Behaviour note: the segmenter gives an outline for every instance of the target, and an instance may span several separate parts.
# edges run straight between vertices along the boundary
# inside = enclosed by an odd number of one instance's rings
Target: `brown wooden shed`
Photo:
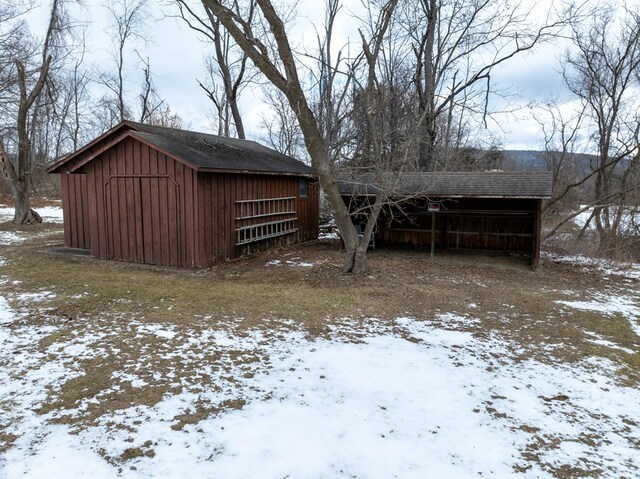
[[[254,142],[176,129],[152,126],[125,121],[49,168],[50,173],[60,174],[66,247],[90,249],[93,257],[152,264],[202,268],[213,263],[284,243],[305,241],[318,237],[319,189],[313,169],[299,161]]]
[[[355,177],[343,177],[340,183],[341,193],[345,202],[354,211],[368,202],[379,189],[377,184],[395,184],[390,194],[390,205],[383,210],[376,227],[375,236],[377,244],[392,243],[404,243],[419,246],[432,246],[437,249],[492,251],[529,255],[534,266],[538,263],[540,252],[542,200],[550,198],[552,189],[552,177],[550,173],[512,172],[478,172],[432,173],[417,172],[401,175],[397,183],[388,175],[376,180],[370,175]]]

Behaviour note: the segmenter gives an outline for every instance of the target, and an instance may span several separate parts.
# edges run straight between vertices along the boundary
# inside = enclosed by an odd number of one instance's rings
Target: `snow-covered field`
[[[30,312],[57,294],[52,290],[14,292],[6,287],[14,281],[3,271],[9,260],[0,250],[0,472],[2,478],[241,478],[508,478],[577,477],[584,472],[603,478],[640,477],[640,390],[618,381],[619,362],[597,355],[575,364],[521,358],[521,345],[488,331],[481,335],[470,333],[468,326],[482,324],[482,309],[473,303],[467,314],[442,312],[434,317],[398,317],[392,320],[332,318],[326,337],[310,337],[295,321],[273,319],[267,328],[241,326],[242,318],[229,317],[224,323],[204,316],[198,324],[148,323],[144,318],[107,311],[96,317],[76,317],[72,333],[60,317],[33,321]],[[547,256],[547,260],[569,263],[602,275],[603,290],[584,297],[567,290],[568,301],[557,301],[558,314],[576,314],[576,328],[580,328],[579,312],[601,313],[603,322],[613,315],[626,317],[638,337],[625,348],[592,332],[591,342],[636,358],[640,355],[640,303],[637,266],[594,263],[581,258]],[[96,390],[76,405],[58,403],[69,384]],[[317,266],[287,253],[266,263],[265,268]],[[89,362],[109,368],[109,376],[96,387],[90,374],[100,375],[100,366],[90,373],[80,366]],[[157,400],[138,399],[161,384],[168,385]]]
[[[640,224],[640,215],[637,207],[635,208],[629,207],[629,208],[622,210],[619,228],[621,232],[633,232],[637,231]],[[576,216],[572,221],[580,228],[584,227],[587,221],[590,221],[589,229],[595,230],[595,221],[592,217],[593,212],[593,208],[589,208]],[[612,207],[611,208],[612,221],[617,213],[616,208]],[[586,208],[586,206],[581,205],[580,209]]]
[[[509,360],[510,346],[495,339],[481,340],[454,328],[470,318],[447,317],[448,330],[411,318],[399,318],[389,325],[370,318],[364,329],[345,318],[332,339],[308,341],[301,332],[291,331],[274,337],[259,331],[241,334],[213,329],[186,333],[170,327],[143,325],[134,320],[107,329],[104,321],[66,344],[51,346],[46,354],[33,354],[30,347],[56,328],[28,326],[4,301],[0,301],[0,341],[3,355],[11,358],[0,372],[0,395],[5,405],[0,417],[8,433],[19,437],[0,462],[3,478],[48,478],[103,477],[275,478],[290,477],[426,477],[449,478],[486,477],[552,477],[548,468],[575,467],[587,470],[602,470],[602,477],[637,477],[640,434],[640,391],[614,384],[615,366],[606,360],[595,360],[575,367]],[[55,390],[63,380],[83,373],[76,369],[77,360],[100,356],[110,347],[110,336],[133,329],[142,345],[152,336],[168,342],[161,352],[164,357],[193,364],[194,375],[211,376],[211,388],[173,378],[179,392],[167,394],[157,405],[126,407],[79,431],[55,424],[56,414],[37,414],[49,388]],[[243,408],[228,410],[175,431],[176,416],[196,410],[201,403],[218,404],[242,399]],[[153,358],[147,357],[118,374],[135,389],[147,385],[140,375]],[[269,360],[234,365],[227,354],[232,350]],[[140,452],[122,468],[103,459],[124,457],[133,447]],[[224,365],[201,362],[203,353],[219,352]],[[89,400],[68,415],[92,407]]]

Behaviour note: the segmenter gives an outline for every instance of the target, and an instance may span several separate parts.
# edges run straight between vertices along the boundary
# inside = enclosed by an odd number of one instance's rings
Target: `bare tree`
[[[549,100],[546,104],[539,107],[539,113],[534,114],[534,118],[541,128],[543,135],[543,157],[547,171],[552,172],[553,182],[553,188],[552,197],[542,205],[542,213],[548,219],[552,219],[556,225],[547,237],[551,236],[564,224],[568,221],[567,216],[574,213],[581,199],[583,204],[590,203],[584,191],[593,175],[582,168],[580,164],[582,159],[587,158],[587,154],[581,154],[585,116],[584,104],[576,111],[564,112],[562,107],[557,100]]]
[[[85,52],[85,42],[83,37],[80,44],[80,55],[74,59],[69,68],[60,69],[51,73],[49,82],[48,95],[48,100],[45,104],[45,119],[43,127],[51,132],[52,138],[46,136],[44,140],[48,145],[42,145],[41,150],[46,151],[47,161],[50,157],[58,158],[64,154],[78,149],[83,142],[89,139],[87,135],[88,124],[87,119],[90,110],[89,103],[89,86],[91,78],[88,70],[84,68]]]
[[[120,121],[131,118],[132,114],[126,99],[125,73],[126,63],[125,57],[129,43],[136,40],[144,39],[143,33],[146,22],[147,9],[147,0],[110,0],[105,6],[109,13],[111,23],[110,28],[110,33],[114,43],[113,56],[115,71],[101,71],[98,77],[98,82],[112,92],[114,105],[112,109],[118,114],[115,120]],[[103,101],[108,101],[110,97],[104,97]]]
[[[596,159],[591,166],[591,174],[594,178],[595,207],[583,230],[593,221],[599,237],[599,249],[602,254],[612,254],[619,248],[620,230],[625,222],[627,207],[632,196],[637,198],[640,187],[637,181],[640,118],[638,114],[639,103],[637,99],[638,73],[640,66],[640,14],[628,7],[615,8],[607,5],[594,12],[591,22],[587,25],[575,23],[572,27],[574,50],[566,55],[564,75],[569,91],[582,102]]]
[[[4,146],[4,138],[0,135],[0,162],[5,176],[9,181],[13,196],[15,208],[14,223],[23,224],[39,223],[43,220],[30,206],[31,143],[29,136],[28,114],[35,101],[42,91],[51,61],[51,57],[47,57],[44,64],[40,66],[37,79],[31,88],[28,87],[27,73],[24,64],[19,61],[17,63],[19,95],[19,103],[16,129],[17,133],[18,152],[15,161],[11,161]]]
[[[232,124],[239,139],[246,139],[244,124],[239,106],[239,98],[242,91],[254,76],[248,67],[248,54],[237,46],[232,36],[223,27],[219,19],[212,15],[211,10],[205,8],[206,18],[202,18],[185,0],[175,0],[179,8],[181,18],[195,31],[201,34],[210,41],[214,49],[214,56],[207,59],[206,63],[208,78],[204,82],[198,81],[199,86],[203,89],[213,104],[217,115],[218,134],[224,136],[230,136],[232,132]],[[238,0],[233,0],[228,7],[237,16],[242,18],[247,25],[252,26],[256,8],[255,0],[249,0],[243,8]]]
[[[174,128],[181,128],[183,122],[179,115],[173,111],[159,95],[154,84],[149,59],[140,57],[143,67],[144,78],[140,95],[139,93],[140,109],[139,122],[158,126],[162,126]]]
[[[39,45],[25,34],[26,25],[19,20],[2,37],[0,45],[3,49],[2,55],[7,63],[2,64],[2,81],[6,88],[3,100],[4,116],[8,121],[0,134],[0,163],[3,174],[8,181],[14,198],[15,208],[14,223],[27,224],[41,222],[41,218],[30,206],[31,179],[33,163],[33,148],[36,137],[35,133],[38,123],[39,98],[45,87],[53,60],[53,52],[58,59],[61,52],[57,44],[66,23],[66,17],[63,0],[52,0],[48,27],[43,42]],[[0,13],[3,23],[12,19],[16,20],[21,14],[14,9],[3,7]],[[10,155],[7,144],[15,145],[16,154]]]
[[[263,97],[265,102],[269,108],[268,113],[261,114],[261,118],[260,125],[265,132],[264,140],[272,148],[282,153],[295,158],[302,159],[307,155],[304,146],[304,140],[296,117],[290,107],[284,94],[279,90],[267,87],[263,89]]]
[[[446,160],[443,156],[452,151],[452,135],[459,131],[461,121],[469,122],[478,116],[481,123],[486,124],[490,112],[488,103],[492,89],[491,79],[494,68],[515,57],[533,49],[537,44],[555,37],[574,11],[567,11],[564,19],[552,17],[552,11],[543,22],[535,22],[532,12],[537,6],[525,7],[523,2],[497,2],[489,0],[422,0],[416,1],[407,0],[402,3],[404,15],[402,24],[408,36],[415,59],[414,81],[420,118],[424,115],[422,139],[419,146],[419,166],[426,170],[441,169]],[[420,13],[416,15],[416,2]]]
[[[360,239],[352,222],[349,211],[343,201],[338,187],[336,174],[330,155],[331,146],[323,133],[323,127],[312,109],[312,105],[300,77],[299,63],[289,41],[285,23],[269,0],[256,0],[259,13],[258,28],[236,13],[232,4],[219,0],[201,0],[209,18],[215,18],[233,38],[270,83],[284,94],[298,120],[312,164],[316,170],[346,247],[347,255],[343,271],[358,273],[364,271],[367,245],[374,226],[368,227],[364,238]],[[375,62],[380,50],[379,44],[387,29],[397,1],[392,0],[383,4],[378,18],[376,34],[372,38],[363,39],[363,47],[368,50],[367,62]]]

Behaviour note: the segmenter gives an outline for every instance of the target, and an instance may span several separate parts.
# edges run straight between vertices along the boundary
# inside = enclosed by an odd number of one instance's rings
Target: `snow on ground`
[[[637,298],[618,294],[604,293],[595,293],[593,299],[589,300],[567,301],[556,301],[559,303],[580,310],[599,312],[609,316],[616,314],[621,315],[627,319],[635,333],[640,337],[640,304]]]
[[[290,322],[280,321],[270,330],[238,330],[233,324],[218,330],[214,323],[201,329],[186,329],[164,324],[144,324],[133,318],[92,318],[91,328],[81,329],[65,344],[53,343],[45,352],[35,353],[30,346],[56,331],[56,326],[32,326],[4,300],[0,302],[0,357],[5,359],[0,368],[0,425],[17,440],[0,458],[1,478],[94,478],[250,478],[304,478],[339,477],[392,478],[551,477],[553,468],[574,467],[589,471],[600,469],[603,477],[638,477],[637,449],[640,436],[640,391],[613,383],[615,366],[606,360],[596,359],[579,365],[545,364],[531,360],[520,362],[510,359],[510,344],[494,338],[480,339],[457,329],[478,319],[445,312],[440,318],[447,329],[412,318],[400,318],[390,324],[372,318],[363,323],[344,318],[329,338],[310,340]],[[131,331],[142,352],[140,360],[111,376],[138,389],[148,384],[149,364],[158,359],[187,364],[194,378],[212,378],[209,383],[168,373],[167,378],[175,387],[153,406],[135,405],[104,414],[81,430],[49,422],[62,416],[56,411],[38,415],[38,409],[48,401],[47,392],[84,373],[77,368],[80,360],[116,354],[114,338]],[[196,411],[201,404],[223,404],[230,401],[245,401],[197,422],[173,429],[178,415]],[[106,393],[102,393],[63,413],[80,416]],[[121,458],[133,449],[139,452],[126,461]],[[203,359],[215,352],[216,363]],[[247,361],[231,362],[232,355]]]
[[[42,218],[44,222],[61,223],[63,222],[63,211],[61,207],[53,206],[49,206],[45,207],[38,207],[33,209],[39,213]],[[14,209],[9,207],[0,207],[0,223],[12,220],[14,215]]]
[[[318,236],[319,241],[320,240],[336,240],[340,239],[340,235],[336,232],[320,232]]]
[[[298,267],[309,268],[315,266],[316,264],[320,264],[320,262],[316,263],[305,261],[298,257],[292,256],[295,253],[287,253],[282,256],[286,259],[274,259],[267,262],[264,266],[283,266]]]
[[[28,239],[28,235],[13,232],[5,231],[0,231],[0,245],[7,245],[21,243]]]
[[[590,342],[590,343],[605,347],[622,351],[628,354],[635,354],[635,351],[628,348],[623,347],[611,341],[605,339],[596,333],[589,331],[585,331],[585,334],[594,338],[595,339],[587,339],[586,341]]]
[[[621,215],[620,226],[619,226],[622,231],[627,230],[631,231],[636,229],[640,221],[640,219],[637,207],[628,207],[623,210]],[[595,221],[592,217],[593,211],[593,207],[585,210],[573,218],[573,222],[580,228],[584,227],[587,221],[591,220],[588,228],[592,230],[595,229]],[[612,206],[610,210],[613,219],[617,213],[617,208]],[[586,205],[580,205],[580,209],[586,208]]]
[[[33,233],[20,231],[0,231],[0,246],[7,245],[24,243],[33,237]],[[63,212],[61,207],[50,206],[48,207],[34,208],[41,216],[44,222],[57,223],[62,223],[63,219]],[[0,223],[9,221],[13,219],[14,209],[7,207],[0,207]],[[40,234],[51,234],[46,231]]]
[[[0,454],[0,478],[157,478],[320,478],[324,477],[397,478],[552,478],[555,471],[588,471],[605,478],[639,477],[640,419],[640,390],[615,383],[618,365],[604,358],[592,358],[580,364],[549,363],[515,358],[519,346],[490,335],[480,338],[463,329],[481,323],[478,304],[469,303],[467,315],[444,312],[433,318],[398,318],[390,323],[371,318],[366,321],[347,319],[335,320],[326,339],[311,339],[292,322],[281,319],[267,330],[240,328],[231,318],[224,326],[206,316],[201,327],[145,323],[134,317],[115,317],[113,311],[96,318],[77,318],[74,335],[40,350],[37,345],[63,330],[55,321],[34,324],[25,313],[11,307],[44,300],[56,293],[44,291],[0,296],[0,443],[12,437],[12,445]],[[83,377],[82,361],[120,356],[121,337],[127,337],[141,352],[138,360],[125,362],[109,376],[109,387],[70,407],[42,411],[71,379]],[[558,301],[560,307],[626,316],[640,338],[640,301],[628,292],[594,292],[587,297]],[[81,417],[101,402],[147,388],[155,382],[169,383],[172,388],[157,401],[111,409],[79,427],[65,424],[64,417]],[[621,269],[612,264],[551,256],[546,257],[636,281],[637,264]],[[180,417],[196,413],[205,404],[218,411],[176,428]],[[619,350],[621,354],[638,355],[639,351],[621,347],[592,332],[592,343]],[[287,256],[272,266],[303,266],[296,256]],[[166,369],[154,369],[157,361],[168,361]],[[0,285],[10,280],[3,275],[0,257]]]
[[[54,230],[45,230],[40,233],[36,234],[32,232],[28,231],[18,231],[14,232],[8,231],[0,231],[0,246],[6,246],[14,244],[20,244],[26,242],[35,237],[42,236],[46,236],[51,234],[55,234],[58,232]]]
[[[7,245],[24,243],[34,236],[32,232],[24,231],[0,231],[0,246]],[[41,216],[46,223],[63,223],[63,211],[61,207],[50,206],[48,207],[34,208]],[[6,207],[0,207],[0,223],[9,221],[13,219],[14,209]],[[44,231],[42,235],[52,234],[52,232]]]
[[[291,260],[287,260],[283,261],[278,259],[268,261],[265,265],[268,266],[283,266],[306,267],[313,267],[314,263],[304,261],[299,258],[292,258]]]
[[[611,260],[600,258],[595,258],[578,255],[560,255],[546,252],[542,252],[540,256],[544,259],[566,264],[570,264],[582,267],[585,270],[596,270],[605,277],[609,276],[613,276],[631,280],[640,280],[640,263],[622,263]]]
[[[561,300],[556,303],[578,310],[598,312],[606,316],[617,314],[627,319],[636,335],[640,336],[640,290],[633,288],[615,288],[611,291],[592,291],[590,299],[585,298],[573,300]],[[561,263],[576,265],[587,271],[595,270],[606,279],[610,277],[620,278],[627,283],[635,285],[640,278],[640,263],[622,263],[600,258],[591,258],[583,256],[559,255],[544,253],[543,258]],[[593,343],[605,345],[596,341]],[[615,350],[620,348],[612,346]]]

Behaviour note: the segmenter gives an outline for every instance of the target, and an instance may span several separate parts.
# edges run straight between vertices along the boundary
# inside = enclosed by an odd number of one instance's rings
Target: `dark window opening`
[[[308,185],[308,181],[305,179],[300,179],[299,182],[299,194],[297,194],[301,197],[308,197],[309,195],[308,189],[309,189]]]

